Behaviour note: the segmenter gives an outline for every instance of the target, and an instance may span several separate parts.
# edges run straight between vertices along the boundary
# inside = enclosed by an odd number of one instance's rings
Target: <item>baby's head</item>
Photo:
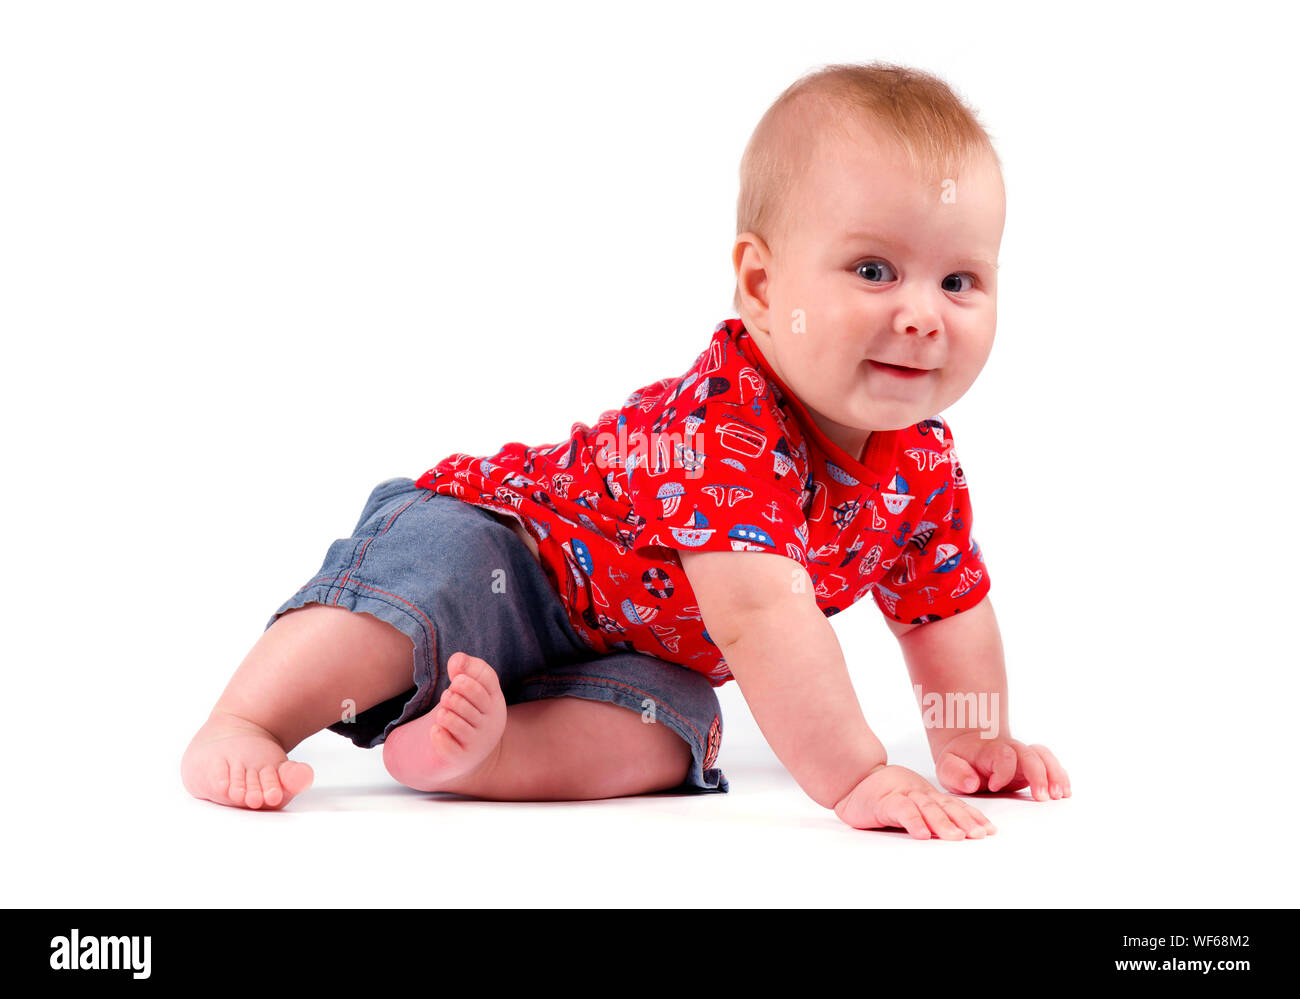
[[[742,158],[737,233],[732,259],[738,277],[734,306],[769,365],[809,410],[827,436],[857,458],[869,431],[899,429],[943,411],[969,389],[990,354],[996,323],[997,260],[1005,218],[1005,197],[999,158],[981,124],[942,80],[917,70],[879,64],[829,66],[795,81],[775,102],[756,127]],[[887,363],[930,370],[911,375],[890,373]]]

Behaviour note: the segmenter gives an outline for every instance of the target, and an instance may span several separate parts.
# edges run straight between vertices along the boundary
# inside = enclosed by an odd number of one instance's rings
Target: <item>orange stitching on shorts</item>
[[[413,499],[392,513],[380,531],[366,541],[359,551],[355,562],[339,582],[340,586],[348,582],[348,578],[361,563],[364,557],[365,550],[372,541],[386,532],[398,516],[415,501]],[[336,606],[342,590],[333,601]]]
[[[585,676],[576,677],[571,675],[545,674],[537,674],[526,677],[523,681],[524,685],[537,681],[546,680],[573,680],[577,679],[583,682],[594,682],[620,686],[651,699],[655,704],[667,709],[671,714],[677,718],[693,732],[697,741],[700,741],[698,729],[685,717],[655,696],[648,692],[624,683],[606,678]]]
[[[412,603],[401,596],[354,580],[351,585],[374,591],[399,601],[413,609],[425,623],[431,635],[436,639],[437,632],[432,623],[419,606]],[[337,575],[325,575],[309,581],[302,589],[327,581],[340,587],[340,597],[342,590]],[[433,658],[433,667],[435,688],[440,676],[440,670],[437,658],[436,648]],[[339,597],[336,597],[333,606],[337,606]]]

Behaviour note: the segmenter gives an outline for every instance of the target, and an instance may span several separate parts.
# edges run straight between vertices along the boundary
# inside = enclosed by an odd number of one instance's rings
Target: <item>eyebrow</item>
[[[844,233],[844,241],[849,242],[862,240],[873,242],[892,247],[897,247],[902,245],[879,233],[865,230],[855,230]],[[999,265],[984,258],[974,257],[963,257],[953,262],[962,265],[979,264],[995,271],[999,269]]]

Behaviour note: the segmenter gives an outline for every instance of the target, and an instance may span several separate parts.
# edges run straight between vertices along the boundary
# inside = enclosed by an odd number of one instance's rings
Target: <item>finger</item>
[[[931,838],[929,827],[916,803],[904,794],[892,794],[881,803],[881,810],[890,825],[903,828],[914,838],[925,840]]]
[[[950,820],[964,832],[967,838],[984,838],[989,832],[981,818],[966,802],[956,798],[945,797],[938,799],[939,803],[944,809]]]
[[[1037,744],[1031,747],[1037,751],[1047,766],[1049,781],[1053,788],[1052,798],[1066,797],[1070,796],[1070,788],[1068,775],[1057,759],[1047,747]]]
[[[1049,800],[1047,768],[1044,762],[1034,748],[1021,745],[1018,751],[1021,773],[1028,782],[1031,793],[1035,800]]]
[[[991,834],[997,831],[996,827],[988,817],[979,809],[967,801],[960,799],[954,799],[958,804],[965,809],[967,813],[985,829],[986,833]]]
[[[952,752],[945,752],[940,758],[935,774],[942,786],[954,793],[972,793],[980,788],[982,782],[979,774],[968,761]]]
[[[1004,743],[990,748],[989,752],[990,764],[990,773],[987,785],[990,792],[1004,789],[1016,776],[1017,764],[1017,754],[1013,746]]]
[[[908,795],[916,802],[922,813],[929,828],[940,838],[950,840],[965,838],[965,832],[951,820],[934,796],[926,792],[922,792],[918,795]]]

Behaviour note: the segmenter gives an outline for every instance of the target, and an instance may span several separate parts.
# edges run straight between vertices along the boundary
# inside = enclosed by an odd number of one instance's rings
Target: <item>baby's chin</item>
[[[805,406],[817,416],[823,430],[835,430],[828,436],[865,434],[902,430],[935,416],[941,409],[933,409],[935,402],[935,392],[902,390],[906,393],[896,398],[889,398],[865,384],[852,385],[847,397],[826,397],[824,382],[820,393],[814,392],[800,398]]]
[[[934,416],[925,400],[911,403],[898,400],[867,399],[854,406],[845,415],[844,425],[864,433],[901,430]]]
[[[920,422],[935,414],[928,413],[914,417],[913,409],[901,410],[897,406],[883,407],[867,407],[865,412],[861,406],[848,412],[831,407],[832,415],[818,413],[817,422],[824,433],[848,452],[862,446],[870,434],[901,430]]]

